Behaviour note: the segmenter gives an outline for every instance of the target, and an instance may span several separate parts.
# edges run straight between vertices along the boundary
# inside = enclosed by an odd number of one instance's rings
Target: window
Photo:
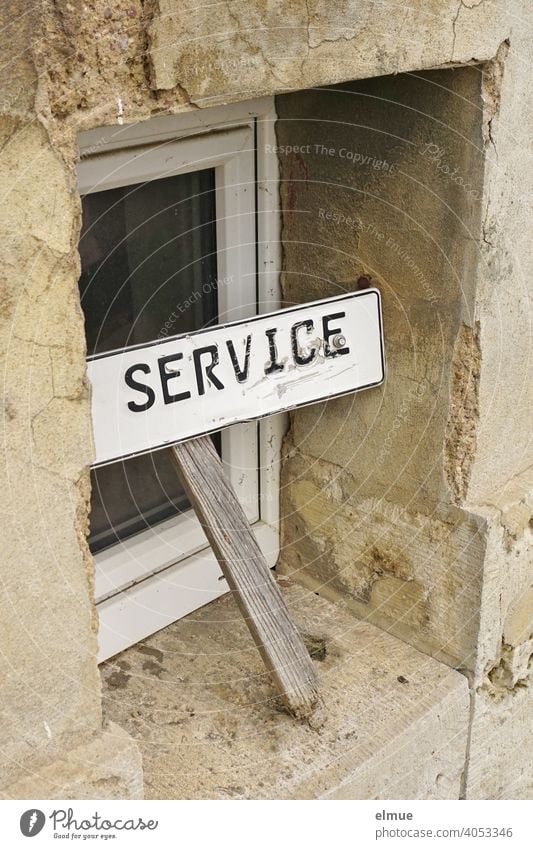
[[[126,347],[279,308],[279,242],[277,170],[272,150],[275,116],[270,98],[235,107],[202,111],[200,125],[196,114],[155,119],[139,125],[92,131],[80,137],[81,159],[78,170],[83,219],[80,249],[81,264],[80,293],[85,319],[88,354]],[[90,544],[96,563],[96,596],[100,620],[100,660],[105,659],[227,591],[227,587],[197,519],[190,507],[166,449],[93,469]],[[268,561],[273,565],[278,554],[278,465],[283,416],[261,422],[239,425],[212,436]]]
[[[214,168],[87,194],[83,200],[83,227],[79,246],[82,265],[80,284],[81,303],[85,313],[88,355],[154,340],[171,331],[169,335],[195,330],[218,320],[217,292],[216,227]],[[166,451],[159,451],[93,470],[90,545],[94,553],[187,509],[188,504]]]

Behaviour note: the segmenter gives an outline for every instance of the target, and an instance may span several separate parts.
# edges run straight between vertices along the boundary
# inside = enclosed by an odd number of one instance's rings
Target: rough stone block
[[[474,698],[469,762],[466,773],[466,799],[533,799],[533,770],[531,754],[531,730],[533,711],[533,690],[530,682],[523,680],[514,686],[489,689],[485,687],[479,689]]]
[[[218,7],[214,16],[210,7],[200,3],[186,4],[178,0],[153,0],[149,7],[151,11],[149,54],[152,70],[152,86],[157,89],[169,89],[179,85],[193,103],[216,102],[231,95],[250,96],[260,93],[312,87],[327,82],[380,75],[450,63],[487,59],[493,56],[507,33],[506,20],[502,4],[495,0],[475,4],[459,3],[455,0],[416,0],[408,8],[380,6],[368,1],[346,0],[333,6],[324,0],[275,0],[266,4],[236,0]]]
[[[451,507],[429,517],[392,503],[385,498],[359,498],[357,479],[344,469],[307,456],[288,446],[283,469],[283,493],[282,546],[278,569],[352,611],[357,616],[385,629],[438,659],[455,667],[475,670],[487,529],[484,518]]]
[[[109,723],[108,728],[88,743],[72,750],[61,760],[56,761],[41,770],[28,774],[0,792],[0,798],[9,799],[143,799],[143,790],[141,757],[137,746],[127,734],[113,723]]]

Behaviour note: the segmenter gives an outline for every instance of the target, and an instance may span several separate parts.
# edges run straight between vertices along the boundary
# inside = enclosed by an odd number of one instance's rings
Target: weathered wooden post
[[[223,469],[222,463],[209,437],[203,437],[173,446],[172,451],[184,488],[201,524],[265,663],[271,673],[275,688],[287,710],[297,718],[307,718],[312,712],[318,698],[318,681],[312,662],[299,633],[292,621],[283,598],[261,551],[241,505]]]

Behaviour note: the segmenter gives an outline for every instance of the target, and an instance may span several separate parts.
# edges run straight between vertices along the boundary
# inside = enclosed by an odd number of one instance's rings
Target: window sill
[[[185,799],[266,798],[439,799],[458,798],[465,759],[469,708],[468,684],[465,677],[375,627],[355,619],[335,605],[282,578],[281,585],[293,617],[302,630],[314,636],[320,650],[325,640],[325,658],[316,661],[325,707],[325,724],[315,730],[275,710],[269,679],[231,596],[220,599],[136,645],[102,667],[106,713],[137,740],[143,752],[146,794],[148,798]]]
[[[137,583],[130,579],[130,585],[124,584],[124,575],[120,578],[122,584],[109,585],[108,592],[115,595],[98,602],[99,626],[99,663],[107,659],[149,635],[166,627],[200,607],[228,592],[228,586],[202,531],[201,538],[197,540],[198,551],[181,560],[168,541],[159,534],[159,544],[168,547],[170,563]],[[279,533],[277,528],[259,520],[252,527],[269,566],[274,567],[279,551]],[[183,532],[180,522],[175,522],[174,532],[180,545],[187,545],[189,541]],[[177,518],[192,523],[185,515]],[[107,580],[112,580],[112,573],[108,570]],[[149,539],[142,542],[150,548]]]

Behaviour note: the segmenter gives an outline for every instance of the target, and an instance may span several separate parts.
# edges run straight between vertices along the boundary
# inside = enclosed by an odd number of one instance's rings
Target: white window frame
[[[241,104],[152,119],[140,124],[92,130],[79,135],[80,161],[78,167],[79,190],[81,195],[205,168],[215,168],[217,263],[219,321],[232,321],[280,308],[280,224],[277,158],[275,154],[275,114],[273,97]],[[95,594],[99,619],[99,662],[104,660],[229,591],[193,509],[184,514],[172,517],[95,555]],[[269,565],[274,566],[279,553],[279,469],[281,444],[287,421],[283,415],[222,430],[222,460]]]

